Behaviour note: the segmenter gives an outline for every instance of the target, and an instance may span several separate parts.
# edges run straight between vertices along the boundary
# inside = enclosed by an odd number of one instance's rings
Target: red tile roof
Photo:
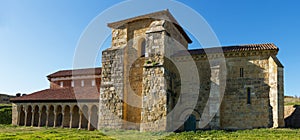
[[[201,49],[188,50],[189,54],[192,55],[206,54],[213,53],[221,53],[234,52],[251,51],[268,50],[280,50],[272,43],[268,43],[264,44],[254,44],[242,45],[228,46],[220,47],[216,47]],[[182,56],[187,55],[187,51],[183,51],[173,55],[174,56]]]
[[[66,70],[62,70],[51,74],[47,76],[48,80],[49,78],[64,77],[74,76],[87,75],[101,75],[101,71],[102,71],[101,67],[97,67],[99,68],[92,68],[82,69]]]
[[[73,87],[75,88],[65,88],[51,89],[47,89],[35,92],[31,94],[14,98],[11,99],[12,102],[35,101],[67,101],[86,100],[99,100],[99,95],[100,95],[97,89],[97,87],[77,87],[79,88]]]

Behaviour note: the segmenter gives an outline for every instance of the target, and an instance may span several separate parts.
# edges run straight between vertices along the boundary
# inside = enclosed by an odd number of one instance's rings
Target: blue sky
[[[76,47],[79,39],[85,29],[94,18],[108,8],[123,1],[117,0],[90,0],[86,1],[82,0],[0,0],[0,62],[1,66],[0,77],[0,93],[12,94],[19,93],[29,93],[50,87],[45,75],[62,69],[69,69],[73,67],[73,60]],[[190,7],[204,17],[215,33],[222,45],[250,44],[255,43],[266,43],[271,42],[276,44],[280,49],[278,57],[282,62],[285,67],[285,95],[300,95],[300,91],[298,86],[300,75],[298,72],[300,56],[299,54],[300,50],[299,46],[300,42],[300,10],[298,7],[300,2],[296,0],[291,0],[287,2],[278,0],[228,0],[224,1],[210,0],[177,0]],[[144,8],[145,13],[158,10],[156,9]],[[98,58],[95,65],[99,66],[101,61]],[[200,48],[196,45],[192,44],[190,48]],[[134,9],[128,7],[127,11],[134,10]],[[169,8],[172,13],[172,7],[164,7]],[[194,20],[191,16],[189,20]],[[123,11],[115,11],[121,13]],[[135,13],[138,15],[142,13]]]

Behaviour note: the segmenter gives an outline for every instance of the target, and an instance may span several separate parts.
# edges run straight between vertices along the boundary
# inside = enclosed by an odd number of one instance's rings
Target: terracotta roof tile
[[[62,70],[51,74],[47,76],[48,78],[63,77],[75,76],[84,75],[101,75],[101,69],[102,71],[101,67],[97,67],[99,68],[92,68],[82,69],[66,70]]]
[[[77,87],[73,88],[65,88],[51,89],[47,89],[35,92],[31,94],[14,98],[11,99],[12,102],[33,101],[64,101],[68,100],[72,101],[81,100],[98,100],[99,98],[99,93],[97,89],[97,87],[81,87],[75,88]]]
[[[216,47],[201,49],[188,50],[189,54],[192,55],[204,54],[215,53],[222,53],[223,50],[223,53],[232,52],[250,51],[259,50],[280,50],[272,43],[268,43],[266,44],[256,44],[240,45],[230,46]],[[182,56],[187,55],[187,51],[183,51],[178,53],[177,53],[172,56]]]

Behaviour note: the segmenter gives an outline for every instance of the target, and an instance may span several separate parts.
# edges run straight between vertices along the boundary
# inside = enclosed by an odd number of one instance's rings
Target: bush
[[[9,107],[1,108],[0,111],[0,124],[11,124],[12,120],[12,110],[11,106]]]

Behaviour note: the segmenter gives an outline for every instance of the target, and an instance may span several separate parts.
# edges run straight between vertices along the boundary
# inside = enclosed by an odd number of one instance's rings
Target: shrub
[[[10,107],[4,107],[6,108],[1,108],[0,111],[0,124],[11,124],[12,120],[12,108]]]

